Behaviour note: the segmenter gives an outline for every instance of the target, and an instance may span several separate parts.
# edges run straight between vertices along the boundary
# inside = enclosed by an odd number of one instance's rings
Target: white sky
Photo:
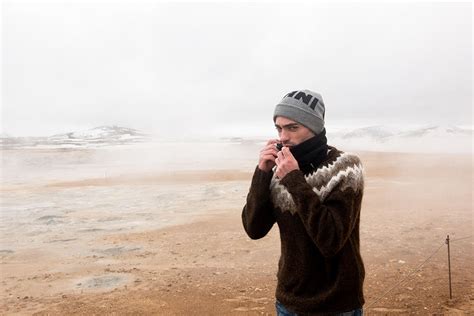
[[[185,3],[143,2],[129,0],[116,3],[109,1],[2,1],[2,132],[15,136],[46,135],[102,125],[120,125],[172,136],[231,132],[246,134],[272,129],[272,113],[275,105],[286,92],[298,89],[309,89],[321,93],[325,102],[327,124],[360,124],[377,125],[386,123],[409,124],[472,125],[472,4],[468,2],[458,3],[315,3]]]

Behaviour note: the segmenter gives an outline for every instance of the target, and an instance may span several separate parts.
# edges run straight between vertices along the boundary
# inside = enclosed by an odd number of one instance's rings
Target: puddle
[[[106,230],[99,228],[87,228],[85,229],[81,229],[77,231],[81,233],[94,232],[101,232]]]
[[[91,251],[98,253],[106,255],[110,255],[114,256],[133,251],[141,250],[141,247],[126,247],[120,246],[122,247],[115,247],[103,249],[94,249]]]
[[[116,288],[124,285],[130,282],[131,277],[118,274],[109,274],[105,275],[88,277],[76,280],[74,284],[76,289],[91,290],[112,290]]]
[[[64,216],[50,215],[46,215],[48,216],[43,216],[36,219],[36,221],[38,221],[42,222],[46,225],[54,225],[64,223],[61,219],[65,217]]]
[[[102,218],[97,221],[100,222],[108,222],[117,221],[121,221],[125,218],[121,217],[117,217],[111,216],[113,217]]]
[[[76,238],[71,238],[69,239],[56,239],[48,241],[45,242],[47,243],[60,243],[74,241],[78,239]]]

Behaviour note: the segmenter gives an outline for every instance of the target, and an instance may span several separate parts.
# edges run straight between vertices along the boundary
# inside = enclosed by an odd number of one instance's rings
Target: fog
[[[324,4],[298,3],[172,3],[129,0],[118,3],[71,1],[2,1],[2,133],[17,136],[42,136],[105,125],[121,125],[164,136],[235,135],[272,134],[272,109],[285,93],[296,89],[309,89],[321,93],[326,105],[327,126],[403,124],[431,124],[472,126],[472,3],[344,3]]]

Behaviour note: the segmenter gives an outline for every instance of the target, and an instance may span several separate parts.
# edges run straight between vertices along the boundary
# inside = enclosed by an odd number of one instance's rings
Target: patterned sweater
[[[278,266],[278,282],[275,296],[288,310],[304,315],[329,315],[362,307],[364,303],[363,290],[363,283],[365,272],[359,246],[359,226],[360,212],[363,193],[363,170],[359,158],[352,154],[342,152],[333,147],[329,146],[327,157],[322,163],[305,174],[298,169],[289,173],[281,180],[276,178],[272,172],[264,172],[257,167],[253,176],[246,204],[242,212],[243,225],[250,238],[257,239],[264,237],[276,222],[279,226],[281,243],[281,255]]]

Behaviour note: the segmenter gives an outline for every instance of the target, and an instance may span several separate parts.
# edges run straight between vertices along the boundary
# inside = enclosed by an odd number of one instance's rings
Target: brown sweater
[[[365,273],[359,247],[359,225],[361,204],[363,193],[363,172],[361,162],[357,156],[342,152],[330,146],[327,157],[320,165],[304,174],[299,170],[294,170],[280,180],[275,177],[272,172],[263,172],[257,167],[253,176],[249,193],[242,214],[243,225],[250,238],[257,239],[264,237],[276,222],[279,226],[281,243],[281,255],[278,267],[278,283],[275,296],[288,310],[304,315],[329,315],[362,307],[364,303],[363,290],[363,282]]]

